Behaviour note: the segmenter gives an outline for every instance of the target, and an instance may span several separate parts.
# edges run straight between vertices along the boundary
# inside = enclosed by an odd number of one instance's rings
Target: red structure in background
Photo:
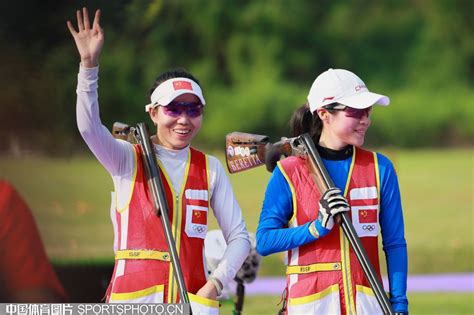
[[[62,302],[67,300],[67,296],[47,256],[37,227],[28,205],[14,188],[7,182],[0,179],[0,284],[0,302]]]

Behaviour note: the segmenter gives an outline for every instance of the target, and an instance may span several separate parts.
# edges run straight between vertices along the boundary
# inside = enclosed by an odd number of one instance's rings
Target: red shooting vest
[[[288,251],[287,285],[288,289],[288,313],[309,313],[372,314],[379,311],[379,307],[374,295],[360,265],[341,228],[336,224],[329,234],[315,241]],[[377,154],[355,147],[351,166],[346,184],[344,194],[351,206],[350,217],[372,264],[381,281],[379,263],[378,242],[379,180]],[[305,160],[300,157],[289,157],[279,162],[279,166],[291,188],[293,197],[293,216],[289,223],[290,227],[300,226],[317,219],[321,194],[317,189],[308,171]]]
[[[118,302],[175,303],[179,301],[179,295],[177,283],[173,275],[169,254],[161,219],[156,215],[147,185],[146,178],[141,157],[141,148],[135,144],[134,156],[136,168],[131,199],[128,208],[115,211],[117,225],[116,230],[118,237],[118,246],[114,271],[107,295],[108,302]],[[203,254],[204,239],[207,232],[207,218],[209,206],[209,197],[207,157],[201,152],[190,147],[190,150],[180,195],[176,196],[171,188],[171,182],[158,160],[169,209],[168,215],[181,266],[186,288],[189,293],[196,293],[206,282],[206,277]],[[151,298],[153,294],[157,295]]]

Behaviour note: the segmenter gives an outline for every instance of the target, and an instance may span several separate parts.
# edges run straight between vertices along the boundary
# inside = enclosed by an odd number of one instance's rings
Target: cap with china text
[[[334,103],[339,103],[353,108],[362,109],[377,104],[385,106],[389,105],[390,100],[387,96],[370,92],[363,81],[356,75],[348,70],[340,69],[329,69],[318,76],[313,83],[307,98],[312,113],[322,107]]]

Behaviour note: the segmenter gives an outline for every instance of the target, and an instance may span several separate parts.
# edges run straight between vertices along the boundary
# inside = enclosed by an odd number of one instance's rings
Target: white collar
[[[153,144],[154,146],[155,151],[157,155],[166,158],[170,158],[179,159],[179,160],[187,158],[190,146],[189,145],[182,149],[176,150],[170,149],[158,144]]]

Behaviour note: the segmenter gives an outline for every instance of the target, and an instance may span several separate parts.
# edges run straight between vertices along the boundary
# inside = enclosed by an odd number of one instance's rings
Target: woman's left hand
[[[215,286],[211,280],[208,280],[206,283],[196,294],[198,296],[208,299],[216,300],[217,298],[217,290]]]
[[[96,11],[92,26],[90,23],[89,16],[87,8],[83,7],[82,11],[78,10],[76,11],[77,21],[77,32],[70,21],[67,21],[67,25],[72,36],[73,36],[76,46],[81,58],[81,64],[85,67],[89,68],[98,66],[99,55],[100,56],[104,41],[104,32],[100,25],[100,18],[101,14],[100,9]]]

